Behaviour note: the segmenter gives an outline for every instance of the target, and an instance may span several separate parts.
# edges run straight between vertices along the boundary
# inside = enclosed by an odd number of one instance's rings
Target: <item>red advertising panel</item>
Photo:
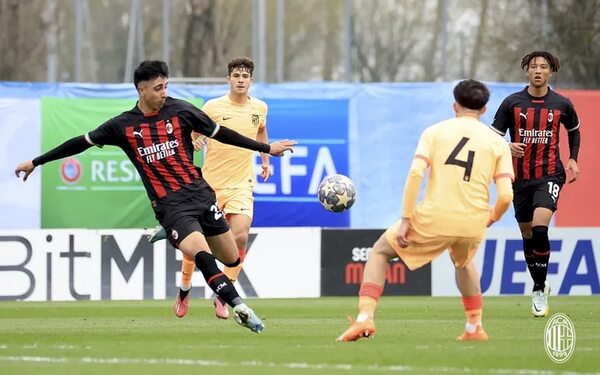
[[[576,182],[564,186],[560,196],[560,200],[555,219],[556,227],[584,227],[600,226],[600,199],[598,199],[597,191],[600,184],[600,148],[596,145],[600,139],[600,128],[597,117],[600,107],[600,91],[566,90],[560,90],[560,93],[571,99],[579,116],[581,127],[581,146],[578,161],[580,176]],[[569,154],[568,139],[566,131],[562,130],[560,143],[561,153],[561,158],[566,166]],[[571,179],[571,174],[567,171],[567,180]]]
[[[372,245],[382,234],[384,230],[358,230],[325,229],[321,230],[321,296],[357,296],[362,279],[365,264],[372,250]],[[431,295],[431,264],[426,265],[414,271],[410,271],[400,259],[396,258],[389,263],[386,270],[386,282],[384,295]]]

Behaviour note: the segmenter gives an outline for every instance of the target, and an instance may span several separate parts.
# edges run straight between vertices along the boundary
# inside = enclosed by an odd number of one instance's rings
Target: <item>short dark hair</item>
[[[236,57],[230,60],[228,64],[228,76],[230,76],[233,70],[237,68],[243,69],[248,71],[252,77],[254,68],[254,63],[250,58],[242,56],[243,57]]]
[[[548,63],[552,72],[557,72],[560,68],[560,63],[559,59],[548,51],[534,51],[524,56],[521,62],[521,67],[523,70],[527,70],[530,63],[533,59],[537,57],[541,57],[545,59]]]
[[[453,92],[456,102],[463,107],[473,110],[480,110],[486,105],[491,94],[485,84],[479,81],[471,79],[467,79],[460,82],[456,85]]]
[[[167,63],[163,61],[157,60],[146,60],[141,62],[134,72],[134,85],[137,89],[140,82],[154,79],[160,76],[165,77],[169,77],[169,71]]]

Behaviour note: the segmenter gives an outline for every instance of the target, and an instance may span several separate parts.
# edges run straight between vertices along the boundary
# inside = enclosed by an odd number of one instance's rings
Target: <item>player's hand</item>
[[[194,132],[192,134],[192,141],[194,148],[195,151],[201,151],[204,147],[206,144],[206,137],[205,137],[198,133]]]
[[[408,238],[408,234],[410,227],[410,219],[408,218],[402,218],[402,221],[397,233],[396,234],[396,240],[400,247],[405,248],[409,246],[410,245],[410,241]]]
[[[520,158],[524,156],[524,152],[526,145],[527,144],[521,143],[512,143],[513,142],[509,143],[509,145],[510,150],[513,157]]]
[[[579,175],[579,169],[577,163],[574,159],[569,159],[567,163],[566,169],[571,171],[572,173],[572,178],[567,182],[570,183],[576,181]]]
[[[285,151],[289,151],[293,152],[293,148],[292,147],[298,143],[296,141],[288,140],[279,140],[281,141],[277,141],[270,144],[270,150],[269,154],[273,156],[281,156],[283,155]]]
[[[260,174],[263,179],[263,181],[267,181],[272,174],[272,170],[270,164],[267,164],[263,163],[262,166],[261,172]]]
[[[35,168],[32,161],[28,161],[24,162],[18,164],[15,169],[15,174],[17,178],[18,178],[22,177],[20,176],[21,172],[24,172],[23,179],[23,181],[26,181],[28,177],[33,171]]]

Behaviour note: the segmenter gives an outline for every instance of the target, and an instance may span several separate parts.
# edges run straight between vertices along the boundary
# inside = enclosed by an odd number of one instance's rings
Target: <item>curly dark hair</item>
[[[552,72],[557,72],[560,68],[560,63],[559,59],[548,51],[534,51],[524,56],[521,62],[521,67],[523,70],[527,70],[530,63],[533,59],[537,57],[541,57],[545,59],[548,63],[550,67]]]
[[[236,57],[229,61],[228,66],[228,75],[231,75],[232,71],[237,68],[245,70],[247,70],[250,74],[251,77],[253,74],[254,67],[254,63],[250,58],[246,57]]]

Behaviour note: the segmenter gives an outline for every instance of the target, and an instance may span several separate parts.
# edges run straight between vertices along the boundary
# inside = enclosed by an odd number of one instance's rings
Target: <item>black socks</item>
[[[550,244],[548,234],[548,227],[544,226],[536,226],[532,228],[533,235],[532,239],[533,245],[533,255],[534,259],[532,276],[534,281],[534,286],[533,291],[543,290],[544,289],[548,268],[548,263],[550,256]]]
[[[200,251],[195,256],[195,263],[197,267],[202,273],[208,285],[218,297],[229,305],[233,307],[243,302],[242,301],[234,286],[228,278],[218,267],[215,260],[215,257],[211,254],[205,251]]]

